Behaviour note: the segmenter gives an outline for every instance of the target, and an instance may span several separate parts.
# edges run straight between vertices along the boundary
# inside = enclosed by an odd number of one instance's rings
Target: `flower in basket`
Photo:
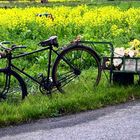
[[[125,53],[125,51],[123,47],[119,48],[115,48],[114,51],[114,57],[118,57],[123,57]],[[113,61],[113,63],[116,68],[120,66],[119,65],[122,63],[122,59],[120,58],[121,59],[117,58],[116,59],[114,58]]]
[[[108,61],[106,61],[105,65],[108,69],[109,68],[111,64],[109,59]]]
[[[125,70],[134,71],[135,71],[136,61],[136,60],[131,58],[136,57],[140,57],[140,41],[136,39],[135,39],[131,42],[130,43],[131,47],[130,47],[126,49],[122,48],[124,47],[119,48],[115,48],[114,51],[114,56],[115,58],[113,60],[113,64],[115,68],[115,69],[119,70],[123,70],[125,68]],[[125,59],[125,67],[124,66],[122,63],[122,59],[119,57],[127,57],[127,59]],[[140,70],[140,62],[138,62],[138,66],[137,69],[139,68]]]
[[[130,41],[131,49],[137,50],[135,49],[138,49],[140,46],[140,41],[136,39],[134,39],[131,43]]]
[[[128,48],[124,50],[124,56],[127,56],[128,58],[129,54],[130,48]]]
[[[132,57],[136,56],[138,52],[135,50],[128,48],[125,50],[124,51],[124,56],[127,57]]]
[[[127,59],[125,59],[125,68],[123,64],[120,70],[135,71],[136,69],[136,59],[133,57],[140,57],[140,41],[136,39],[135,39],[131,42],[130,43],[131,47],[126,49],[125,52],[125,57],[126,55]],[[140,66],[140,62],[138,60],[137,62],[137,69],[138,71],[140,67],[138,66]]]
[[[130,50],[128,54],[129,54],[129,57],[134,57],[135,53],[135,51],[134,50]]]
[[[131,47],[129,49],[129,57],[136,57],[140,56],[140,41],[136,39],[135,39],[131,42],[130,43]]]

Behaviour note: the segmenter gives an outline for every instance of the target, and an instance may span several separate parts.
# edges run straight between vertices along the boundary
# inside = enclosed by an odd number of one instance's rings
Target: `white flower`
[[[133,50],[130,50],[128,54],[129,54],[130,57],[134,57],[135,54]]]
[[[122,47],[120,48],[115,48],[114,51],[114,57],[123,57],[124,55],[124,48]]]
[[[125,53],[124,50],[124,48],[122,47],[120,48],[115,48],[114,51],[114,57],[123,57]],[[122,59],[116,58],[118,59],[113,59],[113,63],[115,67],[119,66],[122,62]]]

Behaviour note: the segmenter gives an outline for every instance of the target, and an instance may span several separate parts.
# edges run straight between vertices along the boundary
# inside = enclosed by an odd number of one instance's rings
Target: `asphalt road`
[[[29,124],[25,124],[18,126],[14,126],[3,128],[0,129],[0,140],[140,140],[140,99],[139,101],[135,101],[124,104],[119,105],[105,108],[93,111],[84,112],[79,114],[62,117],[49,119],[44,119],[33,122]]]

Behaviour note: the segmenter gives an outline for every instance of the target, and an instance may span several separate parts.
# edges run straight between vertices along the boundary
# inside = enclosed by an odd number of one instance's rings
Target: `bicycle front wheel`
[[[93,90],[94,87],[97,86],[101,77],[101,67],[100,62],[98,56],[94,50],[88,47],[81,45],[74,45],[62,51],[62,52],[57,58],[54,64],[52,76],[55,84],[58,90],[63,91],[69,91],[72,89],[76,90],[78,87],[78,89],[80,88],[84,90]]]
[[[27,89],[25,84],[23,80],[20,76],[19,74],[18,74],[14,71],[6,69],[0,69],[0,97],[5,99],[7,98],[9,100],[13,102],[16,102],[20,100],[25,98],[26,95],[27,97]]]

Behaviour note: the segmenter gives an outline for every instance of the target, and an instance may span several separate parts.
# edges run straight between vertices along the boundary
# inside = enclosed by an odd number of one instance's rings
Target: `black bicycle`
[[[82,45],[82,41],[78,41],[78,40],[71,43],[65,47],[60,48],[56,50],[56,46],[58,48],[59,44],[58,46],[57,36],[53,36],[48,39],[39,43],[39,45],[43,47],[38,49],[31,52],[18,54],[13,56],[13,52],[21,48],[26,48],[25,46],[21,46],[13,45],[9,48],[5,46],[9,42],[1,42],[0,44],[2,51],[1,53],[0,51],[0,58],[3,59],[7,60],[6,67],[2,68],[0,68],[0,97],[4,99],[6,99],[7,96],[11,96],[15,98],[19,97],[23,99],[28,95],[26,83],[27,84],[29,83],[24,81],[21,75],[21,74],[24,75],[38,84],[39,86],[40,91],[45,94],[51,94],[52,91],[59,90],[60,92],[64,92],[68,90],[70,91],[71,89],[75,88],[75,90],[81,86],[89,90],[93,90],[93,87],[98,84],[101,76],[101,70],[100,59],[96,53],[92,48]],[[47,77],[42,74],[38,77],[31,76],[30,74],[24,71],[24,69],[21,69],[13,64],[13,60],[40,52],[44,51],[48,50],[48,60],[46,71],[47,69]],[[52,62],[52,53],[55,53],[57,55],[56,59],[53,64]],[[18,85],[18,88],[13,88],[15,84]],[[16,89],[20,89],[21,90],[16,90]]]

